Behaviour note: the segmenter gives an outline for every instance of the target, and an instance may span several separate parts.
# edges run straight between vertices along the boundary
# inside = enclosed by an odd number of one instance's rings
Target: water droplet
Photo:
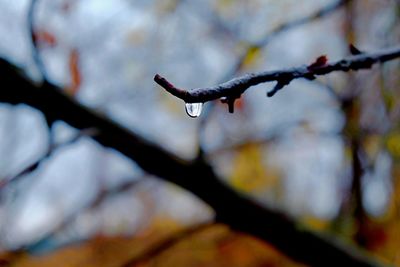
[[[186,112],[190,117],[195,118],[201,115],[203,103],[185,103],[185,108]]]

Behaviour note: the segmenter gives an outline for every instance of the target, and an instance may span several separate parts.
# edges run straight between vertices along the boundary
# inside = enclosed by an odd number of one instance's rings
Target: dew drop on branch
[[[199,117],[202,111],[202,109],[203,103],[185,103],[185,108],[186,112],[190,117],[194,118]]]

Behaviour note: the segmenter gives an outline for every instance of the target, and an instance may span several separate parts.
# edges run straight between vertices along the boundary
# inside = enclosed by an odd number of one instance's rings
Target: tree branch
[[[281,33],[289,30],[293,28],[301,26],[305,24],[313,21],[317,19],[319,19],[332,13],[346,4],[352,1],[353,0],[339,0],[337,1],[332,3],[318,10],[314,13],[308,16],[303,17],[280,25],[277,27],[265,37],[258,41],[257,46],[261,47],[267,45],[272,38],[277,35]]]
[[[189,162],[175,156],[156,145],[116,123],[90,110],[62,93],[60,88],[46,82],[39,87],[35,86],[6,61],[0,59],[0,83],[3,87],[0,91],[0,102],[7,102],[13,104],[24,103],[40,110],[50,120],[62,120],[74,127],[80,129],[96,128],[98,133],[92,138],[104,146],[113,148],[134,161],[144,170],[165,180],[176,184],[190,191],[211,206],[215,211],[217,221],[230,225],[234,229],[257,237],[269,243],[293,259],[311,266],[355,266],[364,267],[381,266],[364,253],[350,246],[330,241],[332,238],[325,237],[307,230],[280,212],[261,206],[250,199],[241,195],[222,182],[209,165],[202,161]]]
[[[50,144],[45,154],[40,158],[13,176],[7,177],[0,181],[0,192],[1,194],[3,188],[11,183],[14,183],[18,181],[24,177],[28,174],[36,170],[41,164],[43,162],[51,156],[52,156],[54,152],[62,147],[73,144],[77,141],[83,136],[88,135],[86,136],[90,136],[96,134],[89,129],[86,129],[81,131],[73,137],[65,142],[64,143],[56,144]]]
[[[313,13],[297,19],[280,24],[271,31],[267,33],[261,38],[257,41],[253,43],[247,45],[243,52],[238,56],[238,58],[231,68],[222,76],[220,82],[224,82],[232,77],[236,76],[238,72],[242,69],[244,61],[251,49],[258,48],[263,48],[267,46],[276,36],[283,33],[304,25],[312,22],[318,19],[321,19],[333,13],[345,5],[353,1],[354,0],[337,0],[317,10]],[[206,128],[204,127],[208,119],[208,118],[212,112],[214,105],[208,105],[203,108],[203,115],[200,120],[200,128]],[[235,97],[230,99],[230,105],[227,101],[228,109],[232,114],[233,112]],[[200,144],[199,157],[202,152],[203,154],[201,145]],[[336,99],[336,93],[335,96]]]
[[[252,86],[267,82],[275,81],[278,83],[273,90],[267,94],[269,97],[273,96],[276,92],[296,79],[303,78],[313,80],[318,76],[325,75],[332,72],[339,71],[346,72],[352,70],[369,69],[375,64],[392,60],[400,57],[400,46],[373,53],[365,53],[348,57],[331,63],[325,63],[326,58],[320,57],[311,65],[274,71],[267,71],[247,74],[243,76],[235,78],[227,82],[215,86],[190,90],[181,89],[176,87],[166,79],[157,74],[154,78],[154,81],[164,88],[168,92],[188,103],[202,103],[218,99],[222,97],[235,98],[243,93]]]
[[[244,60],[251,49],[256,47],[258,48],[262,48],[266,46],[278,35],[288,31],[319,19],[323,18],[328,15],[333,13],[340,8],[353,0],[338,0],[325,6],[311,14],[279,25],[271,31],[267,33],[260,39],[254,43],[248,45],[244,52],[237,58],[239,58],[232,69],[225,74],[223,81],[232,77],[241,69],[243,64]]]

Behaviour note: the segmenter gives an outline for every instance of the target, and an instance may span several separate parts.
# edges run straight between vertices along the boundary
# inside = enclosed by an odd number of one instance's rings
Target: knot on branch
[[[224,97],[221,98],[221,103],[226,103],[228,105],[228,109],[229,113],[234,113],[234,109],[235,101],[241,97],[241,94],[237,94],[239,95],[235,95]]]
[[[352,44],[349,45],[349,50],[352,56],[353,55],[359,55],[365,53],[363,52],[356,47]]]
[[[319,68],[326,66],[328,61],[328,57],[325,55],[321,55],[323,56],[320,56],[312,63],[308,66],[307,65],[307,69],[311,72],[312,72]]]

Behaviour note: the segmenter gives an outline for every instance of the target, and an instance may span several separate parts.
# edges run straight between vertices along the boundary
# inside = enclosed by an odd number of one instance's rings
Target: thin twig
[[[368,69],[377,63],[381,63],[395,59],[400,57],[400,46],[373,53],[364,53],[339,60],[335,62],[317,65],[315,63],[298,67],[274,71],[267,71],[247,74],[243,76],[235,78],[227,82],[211,87],[192,89],[194,90],[185,90],[176,87],[164,78],[157,74],[154,78],[155,82],[162,86],[166,91],[188,103],[202,103],[218,99],[222,97],[235,97],[242,94],[250,87],[262,83],[276,81],[277,85],[274,90],[268,93],[269,97],[273,96],[276,92],[294,80],[300,78],[312,80],[318,76],[325,75],[332,72],[339,71],[346,72],[352,70]]]
[[[334,2],[324,7],[323,7],[312,14],[311,15],[300,18],[281,25],[276,28],[267,36],[260,40],[257,44],[259,46],[264,46],[268,43],[269,43],[272,37],[286,31],[290,30],[290,29],[304,25],[317,19],[319,19],[323,17],[333,13],[335,11],[351,1],[352,0],[341,0]]]
[[[81,137],[86,135],[88,136],[92,136],[95,134],[95,130],[91,129],[87,129],[81,131],[70,139],[65,142],[58,144],[51,144],[44,155],[36,161],[28,166],[17,174],[6,178],[0,181],[0,191],[5,187],[11,183],[14,183],[20,180],[28,174],[34,171],[47,159],[57,150],[68,145],[70,145],[74,143],[80,139]]]
[[[279,25],[260,39],[254,43],[248,45],[244,52],[240,55],[238,60],[232,69],[223,76],[225,78],[222,80],[226,80],[232,77],[239,72],[247,55],[251,49],[255,47],[260,48],[266,47],[275,37],[283,33],[306,24],[325,17],[333,13],[344,5],[352,1],[353,0],[338,0],[320,9],[309,15],[287,22]]]

